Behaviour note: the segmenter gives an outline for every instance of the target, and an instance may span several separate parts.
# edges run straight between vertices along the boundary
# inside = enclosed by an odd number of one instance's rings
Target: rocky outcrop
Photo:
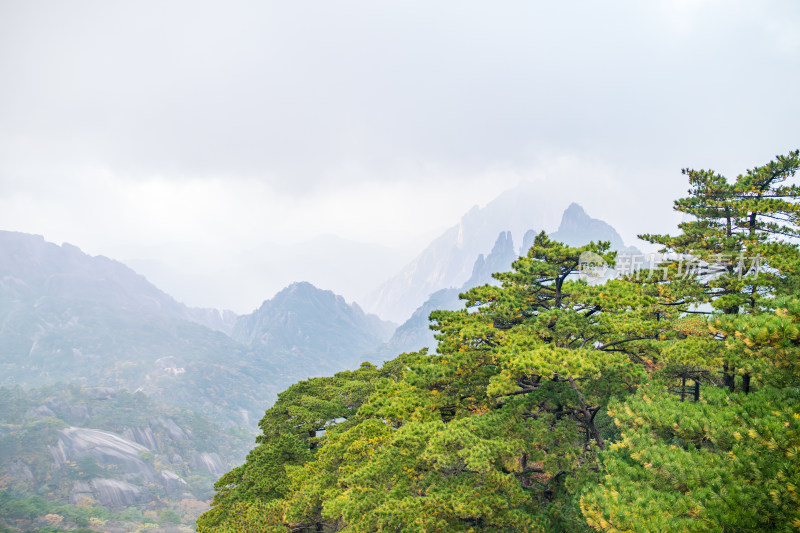
[[[86,499],[94,500],[105,506],[115,510],[120,510],[127,507],[154,502],[155,498],[153,494],[144,487],[115,479],[97,478],[87,482],[79,481],[74,483],[69,498],[71,503],[77,504]]]
[[[227,472],[228,469],[220,457],[217,453],[193,453],[191,461],[191,466],[196,469],[204,469],[218,477]]]
[[[168,492],[173,493],[186,489],[187,485],[186,481],[181,478],[178,474],[169,470],[163,470],[161,473],[161,483]]]
[[[229,336],[232,331],[238,318],[237,314],[229,310],[220,310],[212,308],[186,308],[185,311],[187,319],[207,327],[213,330],[219,331]]]
[[[150,419],[150,425],[153,427],[161,427],[166,431],[170,438],[176,441],[186,440],[189,438],[186,432],[170,418],[161,416]]]
[[[151,428],[149,427],[126,427],[123,431],[122,436],[126,439],[137,443],[152,450],[160,451],[160,447]]]
[[[0,388],[0,435],[3,445],[0,454],[0,485],[19,495],[42,494],[59,506],[66,503],[100,505],[116,511],[132,506],[145,510],[175,509],[182,500],[192,500],[191,507],[210,497],[213,483],[234,465],[242,462],[253,441],[249,437],[228,435],[198,415],[155,403],[144,394],[122,391],[91,389],[74,385],[60,385],[38,389]],[[69,423],[71,418],[91,412],[87,427]],[[108,531],[124,531],[109,522]],[[48,410],[37,408],[46,405]]]
[[[142,456],[150,451],[147,447],[110,432],[92,429],[71,427],[59,431],[59,438],[57,446],[51,448],[51,452],[58,466],[63,466],[69,461],[75,462],[84,457],[92,457],[99,465],[112,465],[117,468],[122,478],[128,480],[140,480],[146,482],[154,482],[155,474],[151,465],[144,461]]]
[[[157,472],[147,458],[152,455],[151,449],[141,444],[110,432],[93,429],[70,427],[59,432],[58,444],[49,448],[57,469],[81,463],[87,456],[106,469],[111,466],[115,478],[94,478],[89,481],[76,481],[70,492],[70,501],[76,503],[88,497],[114,509],[140,504],[154,500],[150,487],[159,486],[168,493],[177,493],[187,490],[187,482],[174,471],[166,469]],[[217,453],[194,453],[193,464],[196,469],[206,469],[216,477],[227,471],[227,466]],[[127,428],[124,434],[148,442],[156,442],[151,428]],[[170,418],[158,417],[155,422],[167,427],[176,424]],[[186,434],[175,425],[173,430],[179,430],[185,440]],[[183,466],[181,461],[178,466]]]
[[[17,458],[15,458],[7,463],[7,474],[17,481],[33,482],[35,478],[29,466],[24,462]]]

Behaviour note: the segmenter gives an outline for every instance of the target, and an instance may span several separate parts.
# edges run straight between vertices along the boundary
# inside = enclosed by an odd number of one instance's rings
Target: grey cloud
[[[753,156],[792,148],[787,117],[797,118],[798,106],[788,87],[797,86],[800,49],[774,31],[778,20],[800,20],[796,2],[703,2],[683,20],[667,17],[669,2],[441,2],[350,2],[303,3],[117,2],[5,2],[0,11],[0,139],[2,180],[13,180],[30,159],[54,173],[92,163],[125,178],[156,173],[168,177],[220,175],[257,177],[299,194],[324,180],[412,178],[417,164],[435,164],[469,176],[499,165],[524,170],[550,151],[581,153],[633,171],[645,165],[676,170],[687,164],[723,161],[751,166]]]

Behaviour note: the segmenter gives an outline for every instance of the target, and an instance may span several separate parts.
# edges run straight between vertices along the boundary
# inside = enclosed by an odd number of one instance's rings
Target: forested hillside
[[[248,350],[225,334],[197,322],[198,316],[223,315],[185,307],[121,263],[101,256],[91,257],[69,243],[62,246],[47,242],[40,236],[0,231],[0,385],[31,387],[69,382],[85,386],[123,388],[131,391],[140,390],[157,399],[201,413],[225,426],[244,424],[242,413],[274,397],[275,390],[265,390],[257,384],[278,380],[279,370],[269,364],[260,364]],[[220,396],[220,382],[245,383]]]
[[[800,164],[797,150],[730,180],[712,171],[686,170],[690,195],[675,202],[675,209],[687,215],[676,236],[643,234],[642,238],[663,247],[666,259],[653,270],[636,271],[599,285],[586,280],[616,258],[607,241],[570,247],[539,233],[526,255],[513,262],[513,271],[494,275],[501,286],[485,285],[464,292],[462,310],[433,312],[430,317],[438,342],[437,354],[405,353],[379,367],[366,363],[358,370],[300,382],[283,392],[261,421],[261,435],[245,463],[219,479],[212,508],[198,520],[198,531],[262,532],[295,531],[660,531],[791,531],[800,528],[800,252],[800,188],[791,182]]]
[[[107,532],[135,529],[187,530],[210,501],[214,480],[246,457],[260,413],[279,391],[300,379],[357,367],[364,355],[389,338],[392,326],[338,296],[303,282],[289,287],[248,316],[186,307],[122,264],[101,256],[93,257],[68,244],[56,245],[34,235],[0,231],[0,530],[52,532],[90,525]]]
[[[102,531],[130,531],[143,528],[162,531],[188,531],[195,518],[206,509],[213,481],[246,453],[249,433],[241,429],[225,431],[196,413],[160,404],[140,392],[132,393],[105,387],[86,388],[75,385],[60,385],[29,389],[0,387],[0,532],[5,524],[26,531],[59,531],[88,526]]]

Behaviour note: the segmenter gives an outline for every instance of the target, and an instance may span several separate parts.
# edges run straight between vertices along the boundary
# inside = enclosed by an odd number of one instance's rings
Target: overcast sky
[[[177,265],[189,273],[200,262],[211,273],[222,255],[273,243],[292,244],[323,234],[401,248],[409,257],[476,203],[482,205],[522,180],[535,180],[556,205],[579,201],[591,215],[613,224],[630,243],[638,232],[670,232],[677,220],[670,202],[687,191],[681,167],[714,168],[731,176],[800,146],[800,4],[797,0],[519,1],[487,1],[151,2],[1,0],[0,5],[0,228],[41,234],[55,242],[69,241],[90,253],[125,259],[158,260],[156,252],[170,246],[196,249],[191,264]],[[199,288],[193,304],[237,307],[222,295],[204,296]]]

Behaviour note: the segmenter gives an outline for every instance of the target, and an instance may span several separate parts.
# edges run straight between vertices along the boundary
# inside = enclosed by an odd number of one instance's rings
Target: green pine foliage
[[[616,422],[624,429],[620,440],[611,445],[603,460],[600,483],[587,489],[580,504],[590,525],[603,531],[656,531],[665,532],[714,531],[794,531],[800,524],[800,495],[796,492],[800,477],[800,401],[796,390],[767,387],[748,395],[729,393],[725,388],[707,388],[700,402],[681,402],[676,395],[663,395],[663,385],[654,382],[626,401],[612,404],[610,411]]]
[[[586,274],[585,259],[613,265],[616,259],[606,242],[571,248],[539,234],[527,254],[514,262],[512,272],[495,275],[501,286],[480,286],[461,295],[465,309],[431,313],[432,328],[437,332],[438,353],[405,353],[379,368],[366,363],[358,370],[297,383],[282,394],[261,420],[262,433],[245,463],[219,479],[212,508],[198,520],[198,532],[379,531],[517,532],[524,531],[789,531],[800,529],[800,431],[800,257],[797,246],[799,188],[788,183],[799,165],[798,151],[729,181],[711,171],[689,171],[690,197],[676,201],[675,208],[692,216],[677,236],[644,236],[671,254],[658,270],[596,284]],[[758,257],[761,270],[741,268],[744,257]],[[686,276],[686,262],[696,265]]]
[[[599,483],[587,485],[581,499],[581,509],[591,527],[605,531],[790,531],[800,529],[800,501],[797,497],[800,405],[798,363],[800,340],[798,325],[800,294],[797,289],[798,248],[793,239],[800,228],[797,186],[784,184],[800,166],[798,151],[739,176],[733,184],[711,171],[687,171],[693,186],[690,197],[676,201],[675,208],[695,218],[681,225],[682,234],[675,236],[644,236],[672,251],[700,259],[705,272],[690,279],[675,280],[674,265],[665,283],[676,287],[666,304],[688,313],[679,322],[679,337],[664,343],[661,364],[650,375],[649,383],[624,401],[613,401],[608,409],[622,435],[601,458]],[[760,270],[744,270],[731,257],[759,258]],[[696,401],[687,402],[686,382],[693,382]],[[705,276],[710,268],[722,266],[716,278]],[[680,379],[679,394],[674,393]]]

